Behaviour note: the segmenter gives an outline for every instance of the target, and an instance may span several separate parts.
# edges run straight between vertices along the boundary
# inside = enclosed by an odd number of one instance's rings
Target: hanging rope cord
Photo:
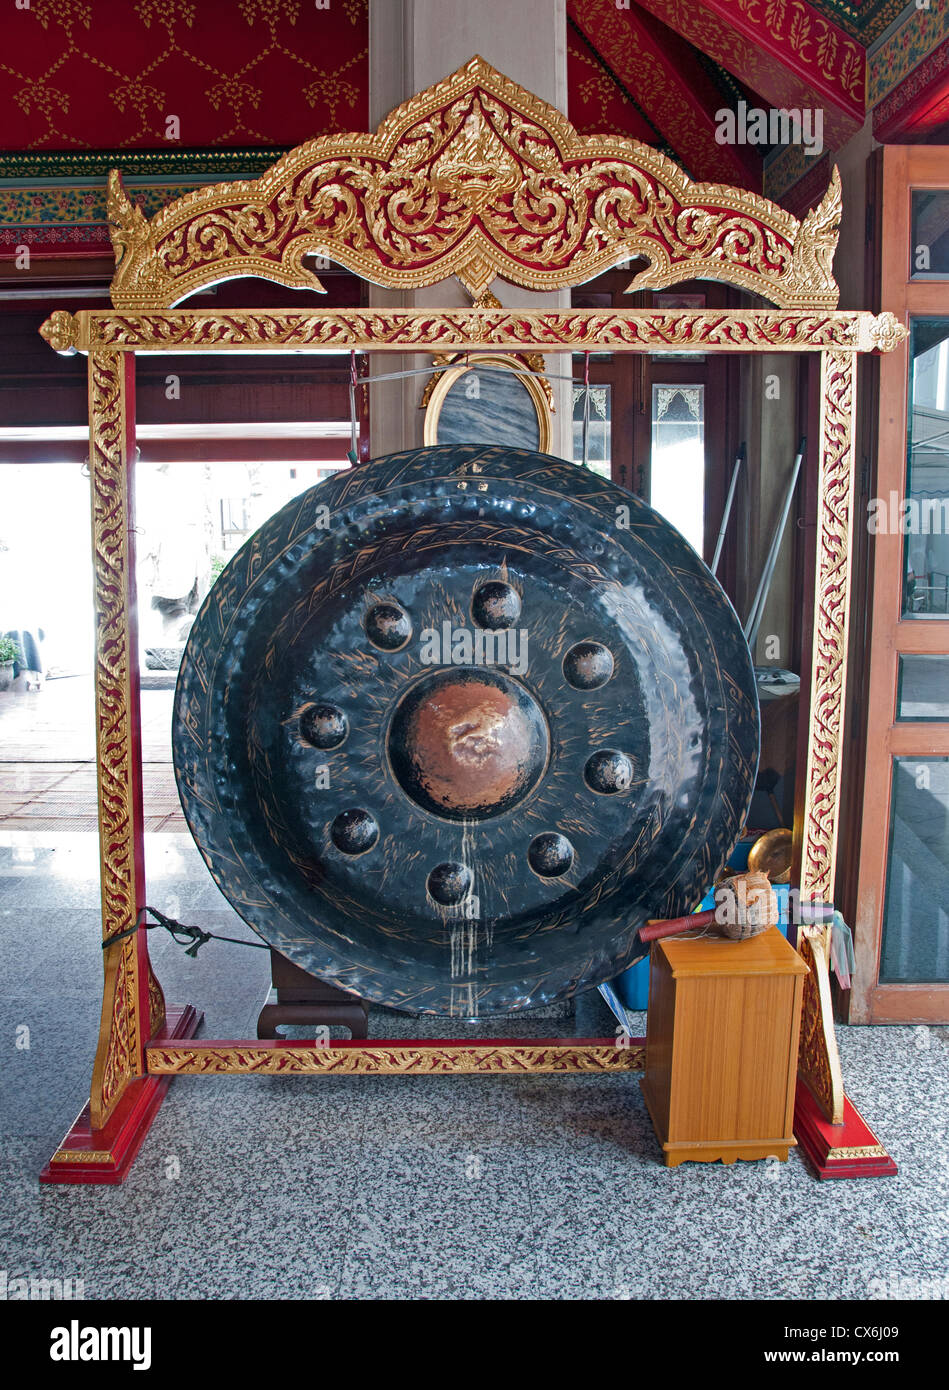
[[[267,943],[246,940],[203,930],[199,927],[182,923],[146,905],[139,913],[134,924],[122,932],[112,936],[102,943],[103,951],[131,936],[141,929],[150,930],[160,927],[168,931],[177,944],[186,947],[185,954],[194,959],[202,945],[211,940],[217,940],[232,944],[265,950],[271,949]],[[152,923],[145,920],[146,913],[155,919]]]

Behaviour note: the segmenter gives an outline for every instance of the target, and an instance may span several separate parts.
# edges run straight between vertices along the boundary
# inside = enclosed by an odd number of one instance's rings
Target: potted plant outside
[[[18,661],[22,662],[22,658],[18,644],[12,639],[8,637],[0,637],[0,692],[9,691],[14,679],[14,663]]]

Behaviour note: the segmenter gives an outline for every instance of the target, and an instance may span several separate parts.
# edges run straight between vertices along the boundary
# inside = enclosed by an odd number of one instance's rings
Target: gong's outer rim
[[[697,555],[672,526],[638,498],[575,465],[535,452],[494,447],[449,445],[404,451],[338,474],[295,498],[266,521],[227,565],[203,603],[190,632],[176,685],[173,744],[176,780],[188,827],[220,891],[261,939],[315,975],[367,1000],[417,1013],[488,1016],[556,1001],[609,979],[641,957],[635,930],[649,917],[678,915],[691,909],[717,877],[739,833],[750,803],[758,757],[758,707],[752,660],[730,601]],[[244,600],[268,569],[270,553],[313,534],[312,507],[328,507],[330,518],[380,499],[380,495],[412,484],[423,499],[449,483],[471,500],[493,480],[568,509],[579,506],[597,515],[605,542],[619,542],[641,564],[636,548],[647,536],[673,555],[667,565],[694,610],[704,603],[703,623],[717,624],[727,663],[723,666],[713,646],[727,734],[720,755],[718,785],[727,791],[715,804],[716,834],[693,850],[664,896],[653,896],[646,905],[617,908],[593,943],[578,946],[575,965],[551,978],[524,980],[523,986],[480,984],[474,1010],[459,1004],[445,968],[445,980],[422,986],[371,967],[343,950],[339,930],[310,918],[321,934],[301,938],[301,928],[271,902],[272,912],[263,909],[259,899],[267,894],[252,864],[235,863],[229,827],[214,792],[213,732],[206,720],[212,696],[210,672]],[[616,521],[620,506],[630,509],[629,527],[617,536]],[[333,536],[332,521],[316,540]]]

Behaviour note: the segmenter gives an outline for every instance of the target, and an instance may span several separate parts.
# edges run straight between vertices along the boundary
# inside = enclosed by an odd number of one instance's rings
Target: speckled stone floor
[[[86,1298],[311,1298],[540,1299],[946,1297],[949,1292],[949,1028],[841,1028],[840,1044],[848,1092],[901,1166],[897,1178],[819,1184],[795,1153],[789,1163],[663,1166],[635,1077],[179,1078],[174,1082],[127,1183],[121,1188],[39,1187],[36,1176],[84,1101],[98,1025],[100,965],[96,840],[90,835],[8,835],[0,840],[0,958],[2,1001],[0,1269],[9,1277],[81,1278]],[[193,962],[163,933],[152,933],[153,954],[169,1000],[202,1006],[208,1036],[251,1036],[269,983],[267,954],[210,942]],[[164,911],[229,934],[250,936],[213,886],[188,836],[148,836],[149,901]],[[594,993],[557,1017],[523,1018],[503,1031],[531,1034],[611,1032],[610,1018]],[[372,1019],[373,1034],[419,1035],[419,1023],[379,1012]]]

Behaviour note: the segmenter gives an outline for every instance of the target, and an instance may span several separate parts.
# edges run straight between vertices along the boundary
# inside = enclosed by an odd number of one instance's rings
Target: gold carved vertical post
[[[135,444],[134,409],[135,355],[96,350],[88,358],[91,486],[96,624],[95,698],[97,733],[98,799],[103,943],[133,926],[144,900],[143,819],[133,499]],[[105,949],[103,1005],[90,1099],[92,1129],[103,1128],[130,1080],[145,1073],[143,1047],[164,1020],[164,999],[149,966],[145,934],[144,929]]]
[[[801,898],[833,901],[839,812],[839,790],[846,680],[854,486],[853,454],[856,411],[856,356],[851,353],[824,351],[821,356],[821,390],[815,602],[810,698],[810,734],[807,763],[801,866]],[[800,928],[800,948],[812,970],[805,983],[799,1069],[829,1121],[843,1123],[844,1091],[833,1021],[829,976],[830,927]]]

